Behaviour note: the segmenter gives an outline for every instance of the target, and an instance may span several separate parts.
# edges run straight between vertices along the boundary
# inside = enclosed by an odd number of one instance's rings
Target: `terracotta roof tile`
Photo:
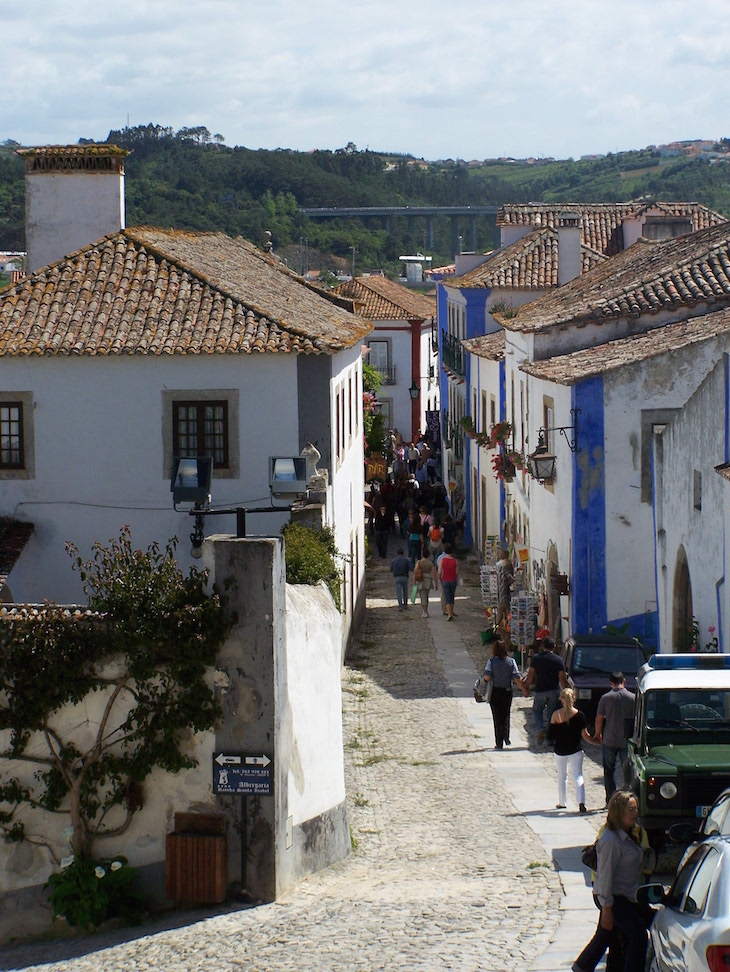
[[[495,251],[481,264],[462,276],[445,282],[445,286],[461,288],[478,288],[532,290],[547,290],[558,286],[558,235],[555,229],[547,227],[530,233],[509,245]],[[606,259],[601,253],[581,245],[582,274]]]
[[[690,235],[661,242],[638,241],[634,246],[559,289],[521,307],[515,317],[499,321],[509,330],[531,332],[562,324],[595,322],[632,317],[666,311],[680,313],[699,304],[730,303],[730,223],[726,222]]]
[[[34,529],[34,523],[21,521],[8,517],[0,517],[0,590],[5,586],[8,577],[21,554]]]
[[[519,369],[528,375],[565,385],[570,385],[594,375],[604,373],[709,340],[718,336],[730,333],[730,306],[701,316],[653,328],[648,331],[571,353],[522,364]]]
[[[247,241],[217,233],[198,233],[137,227],[114,233],[41,270],[0,294],[0,355],[41,355],[188,354],[272,352],[331,353],[357,344],[371,329],[368,323],[308,288],[301,279]]]
[[[497,216],[497,226],[512,226],[555,227],[561,214],[567,211],[574,211],[580,213],[583,243],[608,257],[624,250],[622,228],[623,221],[651,214],[690,219],[694,231],[712,226],[724,221],[725,217],[696,202],[667,203],[663,202],[628,202],[611,204],[567,203],[513,204],[500,207]]]
[[[436,314],[436,302],[434,297],[425,295],[384,277],[374,276],[370,277],[356,277],[333,289],[335,294],[352,299],[357,303],[363,316],[370,320],[424,320]]]
[[[461,342],[463,346],[468,352],[477,356],[497,361],[504,360],[505,350],[505,335],[503,329],[486,335],[464,340]]]

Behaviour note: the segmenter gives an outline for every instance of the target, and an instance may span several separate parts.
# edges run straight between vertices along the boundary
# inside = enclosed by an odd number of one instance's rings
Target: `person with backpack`
[[[438,577],[434,563],[424,554],[416,563],[414,569],[414,581],[417,587],[420,599],[422,614],[424,618],[429,616],[428,609],[429,592],[431,588],[438,589]]]
[[[496,749],[501,751],[504,745],[511,746],[510,733],[510,716],[512,700],[512,685],[519,683],[520,674],[515,661],[499,637],[493,643],[492,657],[487,661],[483,676],[484,682],[492,681],[492,689],[489,701],[493,719]]]
[[[443,549],[443,533],[442,528],[438,519],[435,516],[433,522],[429,530],[429,554],[435,564]]]

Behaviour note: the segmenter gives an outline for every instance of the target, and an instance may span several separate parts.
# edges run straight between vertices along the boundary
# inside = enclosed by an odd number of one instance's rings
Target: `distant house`
[[[174,456],[213,455],[212,507],[253,509],[270,506],[268,457],[296,455],[311,441],[321,453],[320,469],[328,471],[327,520],[346,559],[343,578],[344,638],[348,633],[362,590],[364,559],[361,342],[370,334],[371,324],[321,296],[269,254],[242,240],[216,234],[136,227],[113,232],[40,269],[0,296],[0,515],[34,527],[24,546],[16,544],[4,596],[15,600],[76,602],[82,594],[63,547],[72,540],[87,556],[94,541],[106,542],[128,523],[139,546],[179,536],[178,560],[188,565],[191,517],[173,510],[170,481]],[[247,518],[248,533],[276,534],[288,514],[261,513]],[[205,533],[235,533],[234,517],[207,516]]]
[[[406,441],[416,440],[425,428],[426,412],[438,410],[439,405],[436,351],[434,347],[436,304],[435,299],[384,277],[369,276],[354,278],[336,288],[333,293],[354,300],[357,311],[373,323],[373,330],[364,342],[369,348],[368,363],[377,369],[383,380],[378,397],[387,428],[397,429]],[[410,389],[417,389],[417,394],[413,396]]]

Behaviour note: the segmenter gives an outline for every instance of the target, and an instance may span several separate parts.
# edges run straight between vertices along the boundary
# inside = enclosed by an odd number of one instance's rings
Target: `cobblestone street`
[[[476,564],[461,563],[466,583],[457,590],[456,624],[445,624],[436,593],[431,596],[431,619],[422,619],[418,605],[399,613],[387,560],[376,560],[368,570],[368,617],[342,675],[348,810],[354,851],[345,861],[304,881],[274,904],[215,913],[188,913],[135,931],[5,949],[0,968],[126,971],[139,969],[280,972],[295,970],[508,970],[570,968],[545,957],[572,900],[540,828],[582,845],[602,821],[604,797],[598,748],[585,759],[588,817],[577,818],[570,781],[568,811],[555,811],[557,790],[551,749],[536,746],[529,700],[514,698],[512,748],[494,752],[489,710],[457,692],[443,660],[445,652],[463,666],[463,684],[469,687],[488,656],[479,634],[484,625]],[[579,941],[587,940],[597,912],[586,911],[587,888],[579,866],[572,876],[581,919],[575,929]],[[471,718],[483,719],[484,729],[476,730]]]

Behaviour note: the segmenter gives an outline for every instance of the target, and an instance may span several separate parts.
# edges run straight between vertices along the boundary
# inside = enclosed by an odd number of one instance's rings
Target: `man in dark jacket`
[[[604,783],[607,803],[616,788],[615,780],[616,762],[620,764],[623,775],[623,784],[627,787],[628,754],[627,739],[625,731],[627,720],[631,721],[633,717],[635,697],[633,693],[626,689],[623,672],[615,671],[609,676],[610,690],[600,698],[598,705],[595,725],[594,742],[602,744],[602,757],[604,772]]]
[[[521,683],[523,693],[525,697],[529,696],[530,688],[535,684],[535,692],[533,704],[533,718],[539,744],[545,740],[545,724],[549,725],[552,714],[559,707],[560,689],[568,685],[563,660],[554,653],[555,644],[552,638],[546,636],[542,641],[540,649],[534,655],[526,677]]]
[[[394,574],[399,611],[407,608],[408,604],[408,584],[409,574],[412,568],[410,559],[405,555],[402,547],[398,549],[397,556],[391,561],[390,570]]]

